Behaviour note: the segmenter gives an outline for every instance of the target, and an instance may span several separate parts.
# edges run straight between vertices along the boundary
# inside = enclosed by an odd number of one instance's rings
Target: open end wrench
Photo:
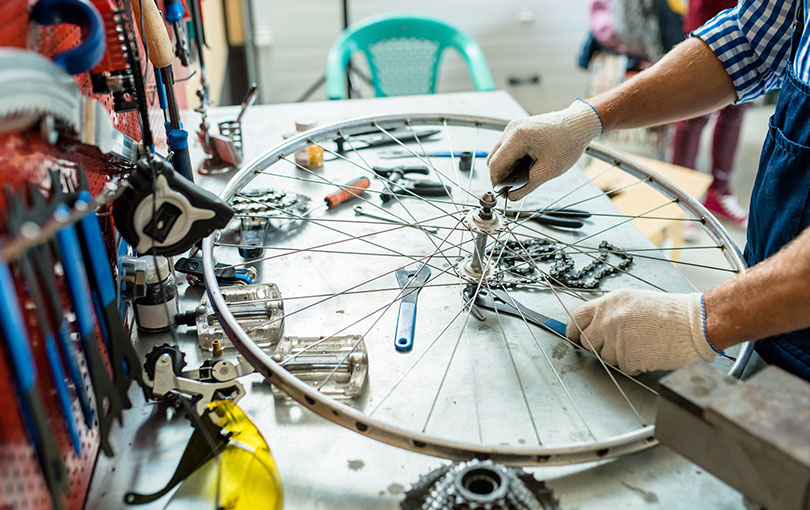
[[[545,330],[558,335],[565,336],[566,332],[566,324],[553,318],[550,318],[526,307],[510,296],[507,292],[502,289],[496,288],[480,290],[473,305],[496,311],[506,314],[524,318],[527,321],[532,323]],[[471,298],[470,293],[472,289],[464,289],[464,294],[466,299]]]
[[[110,457],[114,455],[109,439],[113,418],[118,417],[119,423],[123,423],[122,412],[122,403],[114,386],[109,378],[100,353],[95,332],[95,323],[93,319],[92,302],[85,271],[81,262],[82,257],[75,228],[71,225],[57,232],[56,236],[61,254],[61,259],[73,307],[77,320],[80,336],[86,355],[96,397],[101,447],[105,454]],[[69,215],[69,209],[63,204],[56,207],[55,215],[65,218]],[[105,399],[108,404],[105,411]]]
[[[0,328],[3,334],[10,359],[9,367],[12,373],[18,395],[18,401],[25,427],[34,446],[46,484],[51,495],[52,506],[56,509],[63,509],[63,494],[69,490],[70,486],[60,451],[55,441],[55,436],[48,425],[47,417],[39,386],[37,382],[36,369],[20,306],[16,296],[16,289],[8,265],[4,262],[0,262],[0,289],[4,297],[0,301]]]
[[[413,347],[417,308],[416,309],[418,295],[422,288],[429,278],[431,273],[430,267],[424,264],[415,270],[399,269],[394,273],[402,291],[396,328],[395,347],[397,351],[409,351]]]
[[[377,215],[376,214],[367,212],[361,205],[355,205],[353,209],[356,216],[363,216],[376,219],[390,223],[411,227],[424,231],[431,234],[438,234],[439,229],[435,227],[430,227],[414,224],[406,223],[398,220]]]
[[[130,409],[131,405],[127,393],[132,381],[140,378],[140,361],[128,334],[123,327],[123,323],[117,308],[115,286],[108,261],[107,253],[98,218],[94,211],[80,220],[79,227],[85,261],[85,265],[93,269],[91,273],[97,300],[94,299],[97,315],[103,325],[102,331],[109,346],[115,384],[124,407]],[[78,196],[77,203],[89,204],[92,198],[88,191],[81,191]]]

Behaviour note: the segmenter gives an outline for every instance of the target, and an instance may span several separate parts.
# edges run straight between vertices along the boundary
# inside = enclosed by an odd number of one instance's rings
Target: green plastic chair
[[[479,45],[466,33],[442,21],[415,14],[391,13],[367,18],[345,30],[331,47],[327,60],[326,77],[327,94],[330,99],[343,99],[345,95],[345,74],[353,53],[361,50],[367,58],[375,91],[377,97],[435,93],[438,67],[443,51],[447,48],[455,48],[466,60],[476,91],[494,91],[494,84],[488,65]]]

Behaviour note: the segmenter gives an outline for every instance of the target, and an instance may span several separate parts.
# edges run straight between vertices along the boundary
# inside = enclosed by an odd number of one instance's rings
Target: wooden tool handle
[[[342,203],[352,199],[362,194],[370,185],[370,180],[366,176],[344,185],[344,189],[326,196],[325,201],[328,209],[331,209]]]
[[[134,18],[133,23],[140,31],[141,23],[141,16],[143,16],[143,27],[145,34],[142,34],[145,38],[149,55],[149,59],[153,66],[160,68],[166,67],[171,65],[174,58],[174,54],[167,30],[161,15],[157,8],[154,0],[130,0]],[[140,8],[143,5],[143,13]]]

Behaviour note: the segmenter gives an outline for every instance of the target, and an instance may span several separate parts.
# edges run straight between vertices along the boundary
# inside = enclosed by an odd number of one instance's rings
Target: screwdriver
[[[340,204],[353,199],[363,194],[365,190],[369,188],[370,184],[370,180],[366,177],[360,177],[349,182],[341,186],[339,190],[324,197],[324,205],[307,211],[306,216],[313,216],[317,215],[328,210],[332,210]]]
[[[142,36],[145,40],[149,55],[149,60],[158,72],[163,82],[168,107],[169,121],[166,125],[167,136],[168,142],[173,154],[171,160],[173,168],[188,180],[193,182],[193,176],[188,149],[188,132],[183,128],[174,91],[174,79],[171,67],[174,59],[174,54],[164,22],[153,0],[130,0],[136,25],[140,27],[142,22],[144,32]]]

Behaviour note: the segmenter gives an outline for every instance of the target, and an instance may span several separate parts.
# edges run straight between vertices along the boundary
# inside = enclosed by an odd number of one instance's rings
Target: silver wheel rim
[[[378,441],[408,450],[435,456],[460,460],[474,458],[491,459],[495,462],[511,465],[557,465],[591,461],[624,455],[657,445],[653,425],[642,426],[635,430],[596,441],[533,447],[497,446],[450,440],[398,427],[371,417],[352,407],[329,397],[293,376],[266,353],[246,334],[227,307],[214,274],[214,235],[203,240],[204,279],[209,298],[219,321],[241,355],[268,380],[303,406],[332,422]],[[351,135],[375,127],[386,130],[402,126],[448,126],[471,127],[501,131],[509,121],[500,119],[452,114],[405,114],[365,117],[338,122],[311,130],[273,147],[244,166],[230,181],[219,196],[228,201],[258,174],[278,161],[317,141],[335,139],[340,133]],[[613,165],[656,188],[661,194],[670,198],[700,221],[711,238],[719,245],[729,265],[740,273],[745,272],[745,262],[739,249],[720,223],[698,202],[662,176],[618,153],[593,142],[586,150],[586,154]],[[729,374],[739,378],[754,348],[749,342],[742,346]]]

